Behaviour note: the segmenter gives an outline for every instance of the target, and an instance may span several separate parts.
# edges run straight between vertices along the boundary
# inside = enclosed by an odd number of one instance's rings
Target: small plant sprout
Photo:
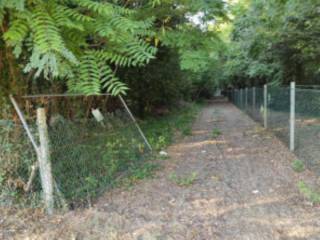
[[[320,204],[320,193],[316,192],[304,182],[303,181],[299,181],[298,184],[298,188],[301,193],[310,201],[313,203],[311,204]]]
[[[191,185],[196,181],[198,174],[199,173],[193,172],[189,175],[183,176],[177,176],[176,173],[173,173],[169,175],[169,179],[173,182],[177,184],[178,186],[182,186],[186,187]]]
[[[293,170],[299,173],[304,171],[305,169],[304,163],[300,160],[295,160],[292,162],[292,166]]]
[[[215,138],[219,137],[222,133],[220,129],[216,128],[212,130],[212,137]]]

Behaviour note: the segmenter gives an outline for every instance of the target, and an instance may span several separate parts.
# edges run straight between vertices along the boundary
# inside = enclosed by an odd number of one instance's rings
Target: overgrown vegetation
[[[191,104],[179,109],[173,109],[167,115],[160,117],[150,117],[141,123],[143,130],[149,139],[154,151],[153,155],[147,148],[137,130],[130,120],[123,117],[122,112],[117,111],[112,115],[105,116],[108,126],[102,125],[93,120],[87,121],[72,121],[62,117],[61,115],[52,122],[49,130],[51,146],[51,159],[53,170],[53,175],[63,195],[71,207],[75,207],[90,204],[93,199],[109,188],[119,184],[129,186],[142,179],[152,177],[155,171],[160,167],[156,160],[159,156],[158,152],[166,148],[176,137],[184,135],[185,129],[190,129],[201,105],[197,104]],[[30,174],[30,167],[36,160],[34,151],[21,126],[4,123],[8,128],[1,128],[0,142],[1,146],[0,153],[1,170],[0,175],[0,196],[1,204],[9,205],[18,204],[32,206],[39,204],[41,186],[37,176],[31,192],[25,192],[26,183]]]
[[[175,110],[172,110],[172,113],[166,116],[160,118],[156,118],[152,117],[142,122],[142,128],[146,134],[147,137],[156,150],[159,151],[163,149],[167,146],[173,142],[175,137],[179,137],[179,135],[189,135],[191,132],[192,124],[194,120],[202,105],[202,104],[193,103],[186,107],[180,108],[175,108]]]
[[[219,52],[220,39],[217,34],[218,30],[212,25],[212,21],[219,22],[226,19],[226,12],[225,3],[221,0],[208,1],[204,0],[196,1],[153,0],[133,1],[122,0],[118,1],[108,0],[52,0],[48,1],[40,0],[33,1],[20,0],[16,1],[0,1],[0,45],[1,95],[20,94],[69,91],[90,94],[108,92],[114,95],[128,93],[128,87],[131,100],[135,100],[141,114],[161,105],[168,105],[180,99],[195,98],[203,93],[212,94],[213,84],[208,83],[214,79],[205,75],[211,67],[211,60],[214,60]]]
[[[193,173],[187,174],[184,176],[177,176],[177,174],[175,173],[170,174],[169,177],[170,180],[179,186],[186,187],[191,185],[196,181],[198,174],[195,172],[191,172]]]
[[[227,20],[225,2],[221,0],[205,1],[145,0],[141,1],[113,0],[39,0],[29,1],[25,0],[11,1],[0,1],[0,118],[12,125],[8,133],[1,133],[1,164],[0,171],[1,199],[12,193],[12,201],[24,204],[22,200],[39,191],[40,187],[38,175],[31,191],[27,193],[23,190],[30,172],[30,168],[35,162],[35,156],[30,157],[26,151],[27,138],[18,138],[24,134],[17,117],[8,102],[8,94],[18,95],[50,93],[78,93],[88,95],[106,93],[113,95],[127,95],[126,99],[135,115],[141,118],[141,125],[155,151],[163,150],[177,135],[191,135],[191,124],[198,107],[185,102],[211,96],[215,88],[214,80],[210,73],[212,63],[221,52],[219,47],[222,41],[218,35],[219,30],[212,24]],[[52,146],[51,158],[55,180],[66,198],[74,204],[82,204],[118,179],[128,175],[129,183],[151,175],[152,169],[156,168],[146,155],[146,148],[141,142],[139,135],[133,135],[116,116],[111,124],[117,130],[111,133],[102,126],[95,124],[89,126],[87,120],[91,120],[90,111],[99,101],[93,101],[85,111],[75,104],[53,104],[42,98],[35,105],[40,106],[52,106],[62,111],[63,118],[59,118],[59,114],[55,115],[57,122],[50,129],[49,133]],[[74,122],[79,116],[87,121]],[[36,106],[25,102],[22,106]],[[170,112],[174,105],[179,110]],[[47,108],[48,115],[53,114]]]

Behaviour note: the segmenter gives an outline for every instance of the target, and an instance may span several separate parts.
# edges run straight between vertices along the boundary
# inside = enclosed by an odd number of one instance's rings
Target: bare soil
[[[276,240],[285,240],[320,239],[320,208],[309,203],[297,190],[297,181],[302,180],[310,184],[316,183],[317,178],[308,170],[301,174],[295,173],[291,168],[291,162],[295,158],[279,140],[264,130],[247,116],[229,103],[220,100],[209,103],[203,110],[194,125],[192,135],[168,148],[170,158],[161,162],[163,169],[159,171],[155,178],[142,181],[130,189],[120,188],[107,193],[97,201],[91,209],[84,209],[46,218],[43,213],[29,210],[22,212],[6,209],[0,210],[0,238],[7,239],[65,239],[146,240]],[[182,186],[170,176],[175,175],[177,179],[191,179],[196,173],[196,178],[186,182]],[[213,134],[213,129],[218,129],[222,135]]]

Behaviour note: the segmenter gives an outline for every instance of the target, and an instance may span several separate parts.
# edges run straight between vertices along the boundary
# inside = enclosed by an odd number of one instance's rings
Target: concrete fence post
[[[245,110],[247,110],[248,106],[248,89],[246,86],[245,91]]]
[[[253,113],[255,111],[256,105],[256,89],[254,86],[252,89],[252,103]]]
[[[235,99],[234,101],[235,97],[235,89],[233,89],[232,92],[232,101],[234,104]]]
[[[232,102],[233,102],[234,89],[232,89],[231,92],[229,101]]]
[[[295,149],[295,94],[296,96],[295,91],[296,91],[295,86],[295,82],[291,82],[290,87],[290,151],[294,151]]]
[[[267,84],[265,84],[264,87],[264,105],[263,112],[264,124],[264,128],[267,128],[268,126],[267,122],[268,123],[267,119],[268,117],[268,93]]]
[[[50,158],[49,141],[48,129],[47,126],[45,108],[37,108],[37,120],[40,144],[38,159],[40,172],[41,183],[43,191],[43,195],[46,209],[48,214],[53,214],[54,206],[54,198],[53,193],[54,189]]]

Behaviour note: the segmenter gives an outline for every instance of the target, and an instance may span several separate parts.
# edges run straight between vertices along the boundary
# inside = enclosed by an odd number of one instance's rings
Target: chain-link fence
[[[268,87],[267,90],[267,127],[273,131],[276,136],[280,139],[289,147],[289,142],[290,138],[289,134],[290,108],[290,87]]]
[[[54,187],[54,193],[55,205],[67,205],[71,208],[91,204],[92,199],[114,184],[116,179],[120,177],[130,169],[137,167],[151,152],[147,142],[122,98],[107,96],[40,96],[15,98],[16,102],[30,132],[35,141],[35,145],[42,146],[39,137],[39,129],[37,115],[37,111],[42,108],[45,113],[48,139],[48,158],[51,164]],[[12,201],[23,204],[27,199],[34,204],[42,201],[33,201],[35,197],[40,199],[42,190],[40,176],[38,172],[37,148],[31,144],[30,137],[26,133],[26,126],[21,126],[21,120],[17,115],[16,119],[0,122],[3,126],[0,131],[0,160],[2,172],[0,172],[0,201],[2,194],[7,203],[1,201],[2,204],[9,204],[4,187],[8,188],[7,194],[14,194]],[[7,176],[13,179],[11,183]],[[25,194],[18,194],[19,190]],[[8,165],[5,170],[4,164]],[[21,184],[20,188],[15,185]],[[29,197],[34,195],[33,199]]]
[[[305,161],[306,164],[309,168],[315,170],[320,176],[320,90],[306,89],[301,89],[297,88],[295,93],[296,99],[295,110],[296,118],[295,125],[296,123],[295,132],[295,151],[297,155],[300,159]]]
[[[29,178],[31,171],[31,166],[37,161],[37,157],[33,147],[27,136],[27,135],[23,127],[18,121],[4,120],[0,120],[0,193],[0,206],[13,206],[11,205],[19,206],[26,205],[31,206],[40,202],[40,195],[39,191],[27,191],[28,178]],[[20,194],[21,193],[28,192],[26,198],[24,194]],[[38,183],[33,184],[38,186]]]
[[[256,121],[260,123],[269,129],[292,150],[293,150],[299,159],[304,161],[306,165],[320,176],[320,91],[314,87],[311,89],[296,87],[284,87],[266,86],[265,89],[256,87],[244,89],[235,89],[228,92],[228,98],[239,108],[250,116]]]

